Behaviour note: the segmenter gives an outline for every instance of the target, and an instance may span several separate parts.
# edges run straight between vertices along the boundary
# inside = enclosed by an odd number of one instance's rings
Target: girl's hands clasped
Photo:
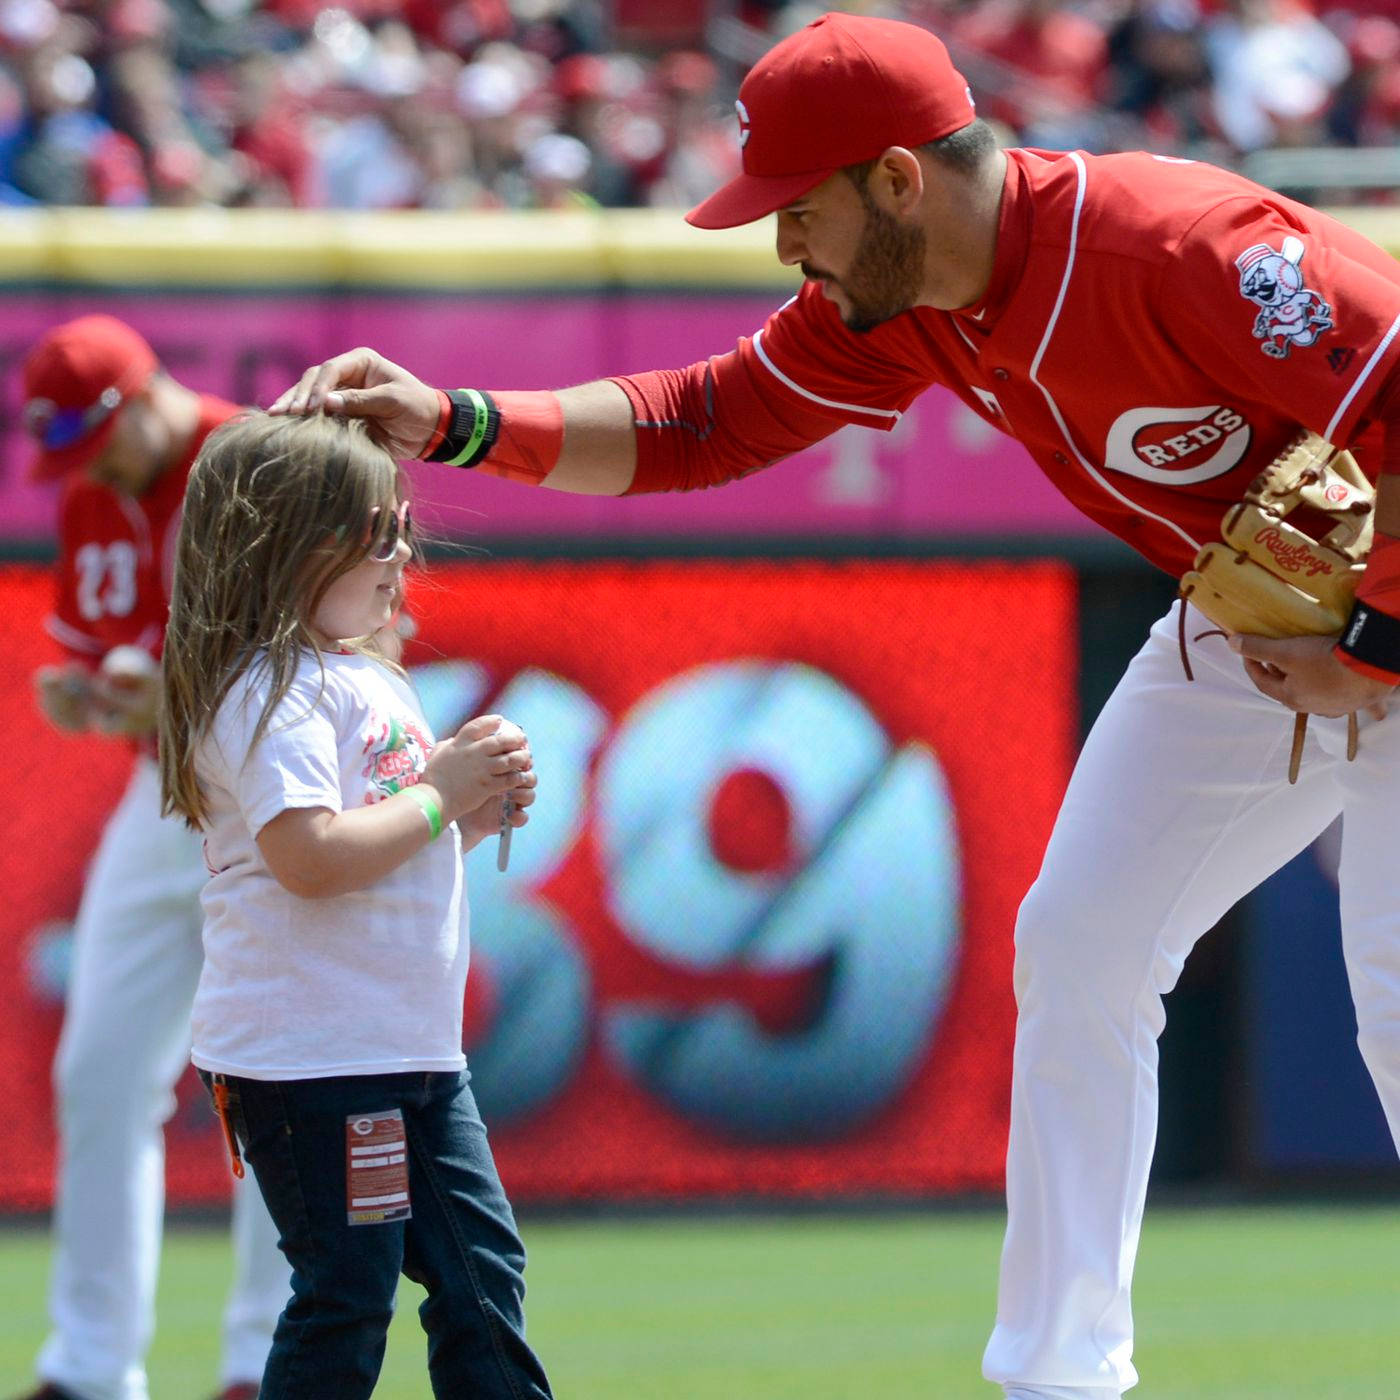
[[[453,735],[437,743],[429,757],[420,782],[434,786],[442,800],[442,822],[472,817],[462,828],[463,838],[484,836],[496,830],[499,819],[499,797],[509,792],[517,808],[533,803],[536,780],[528,741],[521,731],[510,729],[499,733],[500,715],[482,715],[468,721]],[[511,824],[521,826],[528,817],[521,811]]]
[[[502,817],[502,798],[489,798],[476,808],[471,810],[457,820],[464,848],[469,848],[478,841],[500,833]],[[521,809],[534,803],[536,796],[537,774],[532,770],[520,774],[517,784],[505,794],[510,800],[510,811],[505,819],[512,828],[518,829],[528,822],[529,814]]]

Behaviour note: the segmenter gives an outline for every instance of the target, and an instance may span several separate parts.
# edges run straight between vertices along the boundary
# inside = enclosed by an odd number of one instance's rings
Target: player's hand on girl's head
[[[36,701],[42,713],[55,727],[68,732],[84,732],[93,724],[93,699],[91,677],[87,669],[77,662],[39,667],[34,676]]]
[[[489,799],[510,791],[534,765],[526,737],[519,731],[498,732],[502,721],[499,715],[483,715],[468,721],[453,735],[439,742],[429,756],[422,778],[436,787],[444,800],[444,820],[452,820],[472,811]]]
[[[267,410],[270,414],[307,415],[320,411],[330,414],[364,419],[371,438],[397,459],[416,459],[436,429],[441,409],[437,391],[400,366],[367,347],[360,347],[308,368],[295,385],[282,393]]]

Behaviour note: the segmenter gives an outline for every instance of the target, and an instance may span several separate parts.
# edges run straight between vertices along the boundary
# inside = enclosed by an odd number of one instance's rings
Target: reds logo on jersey
[[[1300,239],[1290,236],[1284,239],[1280,251],[1264,243],[1252,245],[1234,260],[1240,275],[1240,293],[1260,308],[1253,326],[1253,335],[1265,342],[1260,348],[1264,354],[1277,359],[1285,359],[1295,344],[1303,348],[1314,344],[1322,333],[1333,326],[1330,305],[1306,286],[1300,267],[1306,249]]]
[[[1106,436],[1105,467],[1157,484],[1172,486],[1187,486],[1226,474],[1240,463],[1249,448],[1253,430],[1234,408],[1217,404],[1190,408],[1145,407],[1128,410],[1116,419]]]

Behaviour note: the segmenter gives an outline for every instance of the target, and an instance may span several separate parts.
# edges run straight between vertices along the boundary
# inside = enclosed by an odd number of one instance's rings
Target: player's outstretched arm
[[[372,437],[400,461],[421,456],[439,428],[442,401],[436,389],[368,347],[360,347],[308,368],[297,382],[269,406],[270,413],[302,415],[322,411],[365,419]],[[553,394],[563,415],[563,441],[556,460],[539,483],[557,490],[596,495],[622,495],[632,481],[637,456],[632,406],[622,389],[609,381],[597,381]],[[502,423],[503,438],[512,432],[510,396],[503,396],[507,401]],[[492,472],[489,456],[482,469]]]

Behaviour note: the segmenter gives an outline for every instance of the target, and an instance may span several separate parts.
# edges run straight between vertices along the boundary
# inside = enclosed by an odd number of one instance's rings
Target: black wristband
[[[500,428],[500,413],[491,396],[483,391],[459,389],[446,392],[451,406],[447,427],[442,440],[426,460],[466,468],[473,467],[485,457],[495,442]]]
[[[1351,615],[1337,644],[1338,650],[1367,666],[1395,675],[1400,675],[1400,620],[1380,611],[1358,599],[1354,603]]]

